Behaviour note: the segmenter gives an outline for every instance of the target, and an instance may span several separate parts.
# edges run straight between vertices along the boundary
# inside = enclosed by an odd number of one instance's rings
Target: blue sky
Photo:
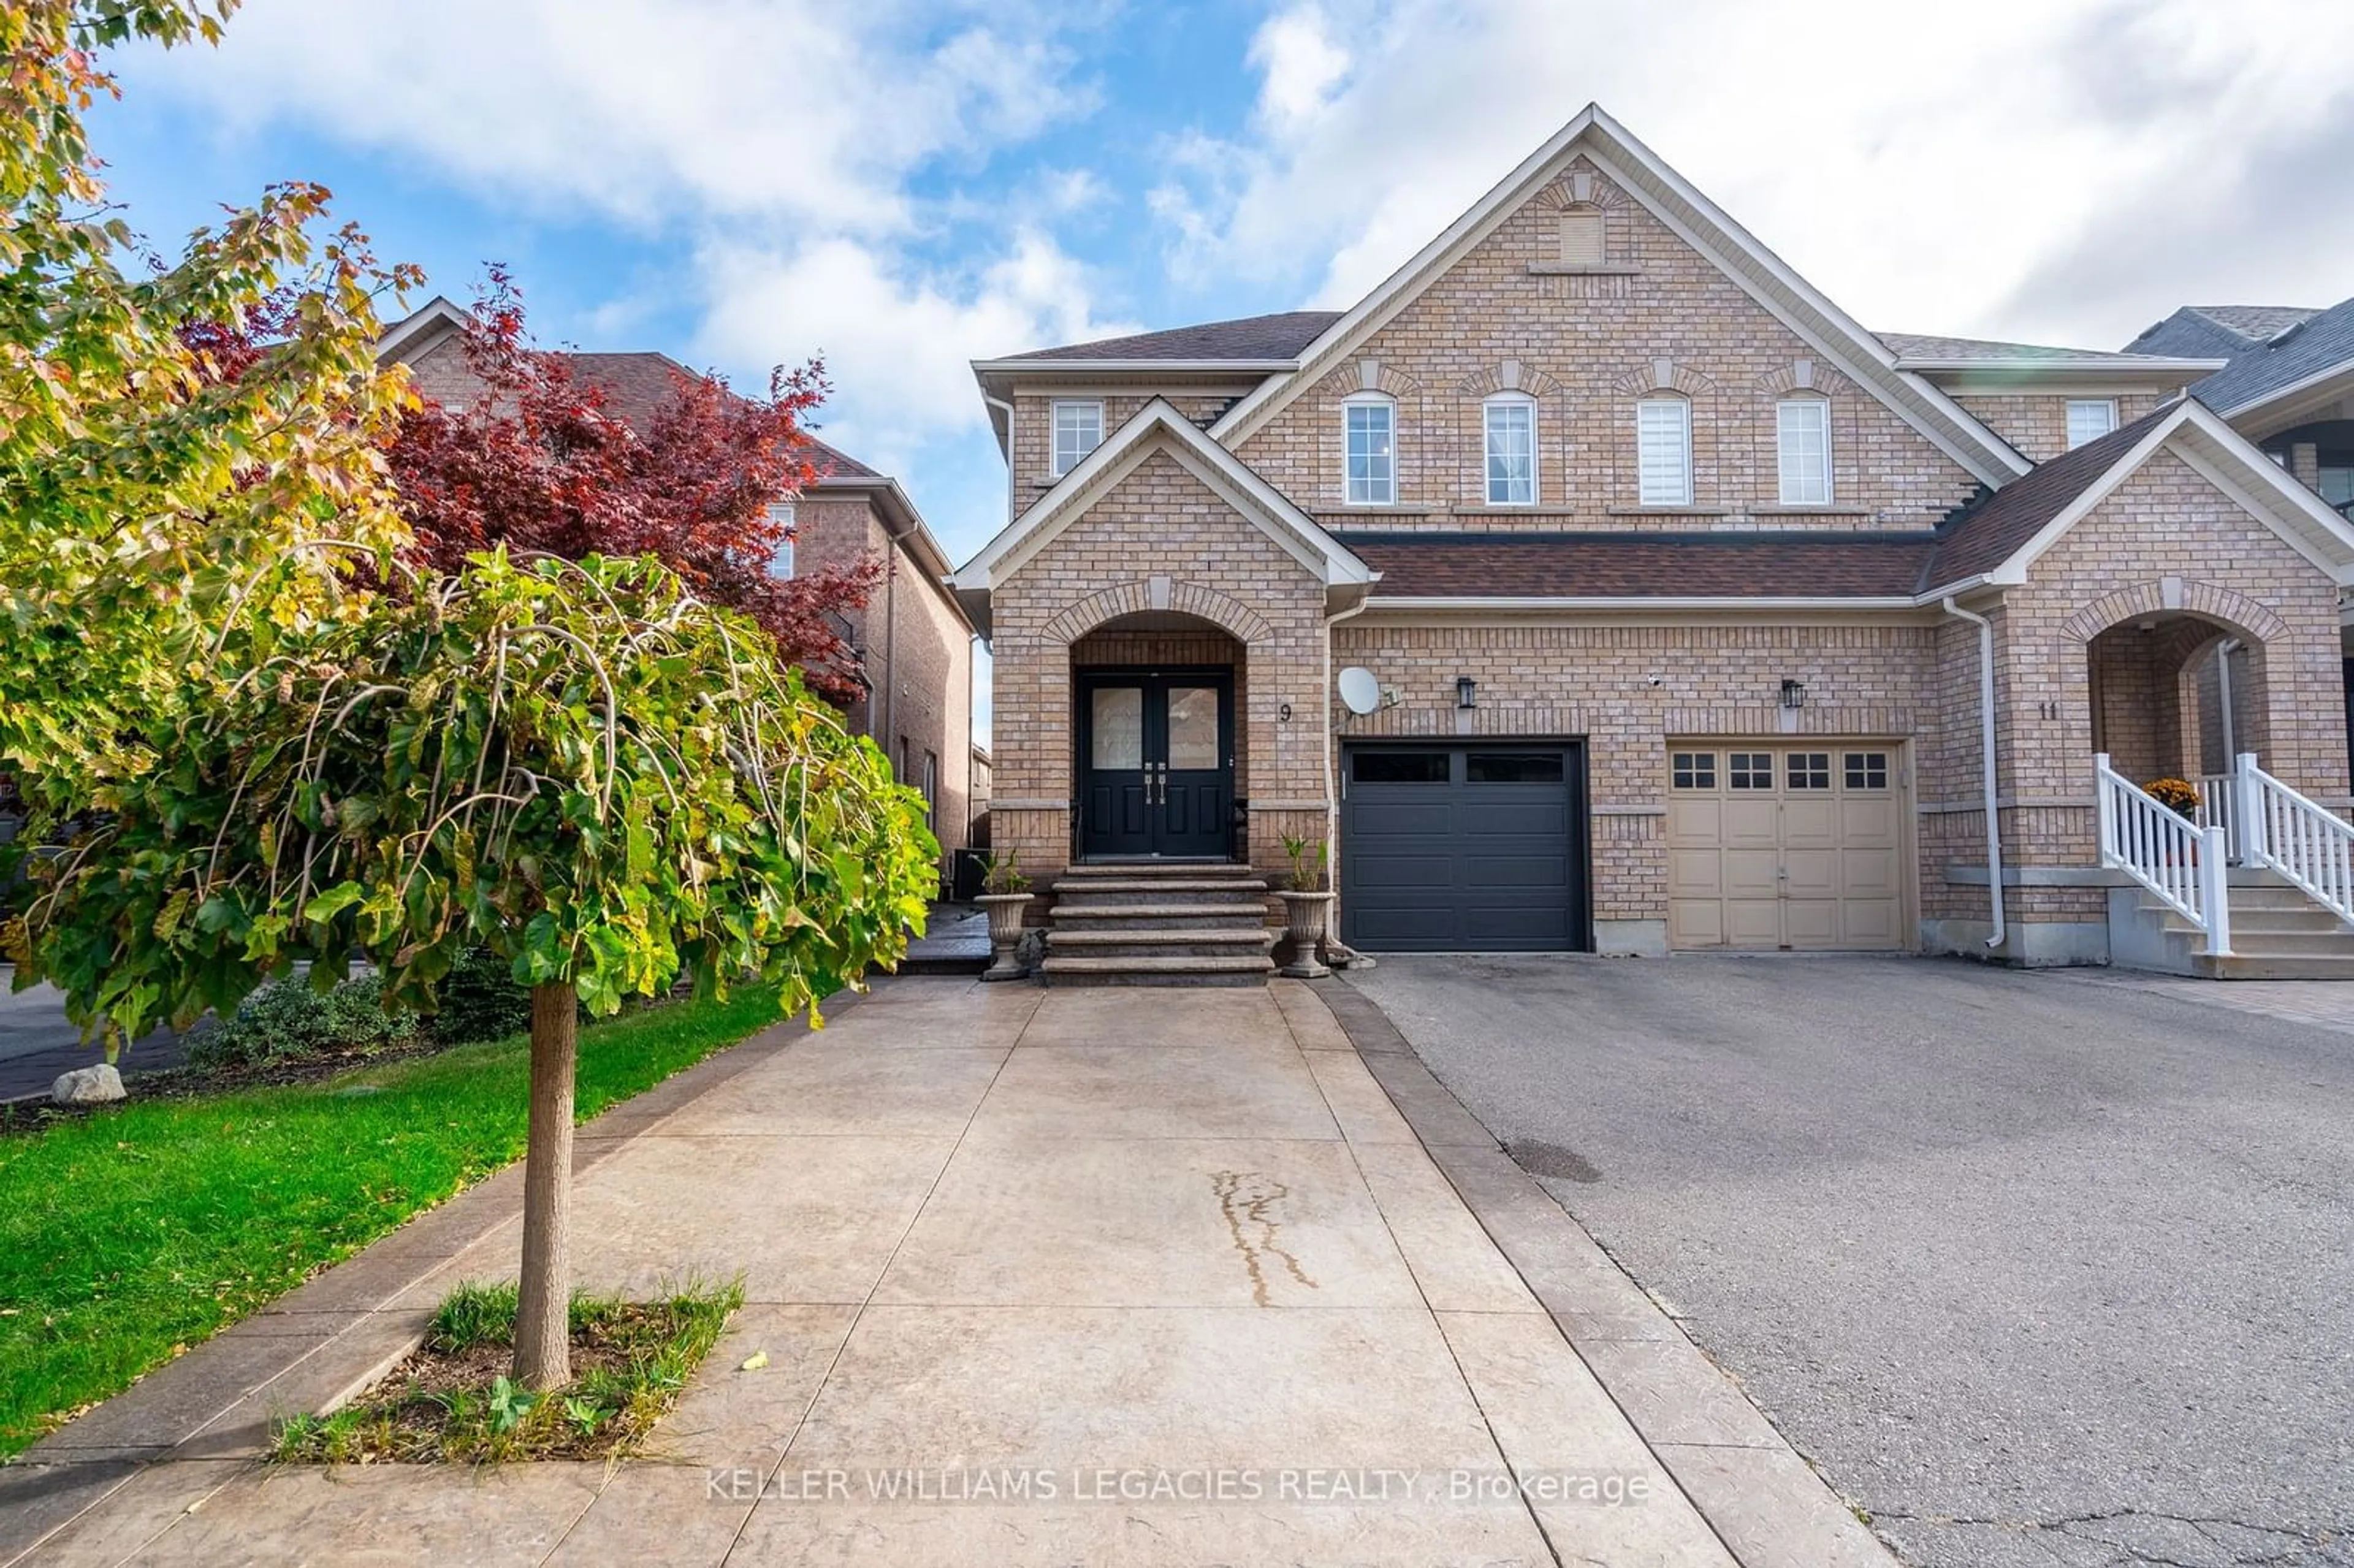
[[[489,259],[514,268],[544,343],[658,349],[746,380],[822,351],[838,386],[825,435],[903,480],[953,556],[970,556],[1003,520],[1003,474],[965,362],[1060,341],[1304,305],[1347,305],[1593,98],[1872,326],[2115,346],[2180,302],[2323,304],[2354,292],[2354,207],[2342,200],[2354,151],[2354,5],[2322,0],[1978,0],[1967,8],[1754,0],[1280,0],[1147,5],[1090,0],[248,0],[220,49],[123,57],[124,101],[98,114],[95,133],[134,223],[164,242],[278,177],[322,180],[386,256],[424,264],[437,291],[464,301]]]

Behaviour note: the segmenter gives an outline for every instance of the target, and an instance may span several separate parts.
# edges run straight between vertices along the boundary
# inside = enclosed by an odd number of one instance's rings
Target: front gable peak
[[[1638,205],[1807,344],[1822,361],[1891,410],[1983,484],[1998,488],[2028,471],[2029,461],[1924,377],[1901,368],[1889,347],[1816,290],[1598,107],[1589,105],[1439,236],[1299,352],[1297,368],[1276,374],[1219,418],[1210,434],[1235,448],[1267,425],[1278,411],[1344,367],[1390,322],[1509,220],[1529,207],[1544,208],[1559,225],[1557,260],[1531,265],[1531,271],[1591,275],[1613,271],[1612,231]]]

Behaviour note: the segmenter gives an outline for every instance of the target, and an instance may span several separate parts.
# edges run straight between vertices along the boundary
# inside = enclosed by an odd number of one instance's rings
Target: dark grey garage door
[[[1587,948],[1584,751],[1575,741],[1465,744],[1363,742],[1344,747],[1341,895],[1342,939],[1367,951],[1564,950]]]

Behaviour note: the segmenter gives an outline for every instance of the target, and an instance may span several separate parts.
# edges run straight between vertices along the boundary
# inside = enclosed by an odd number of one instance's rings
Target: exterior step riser
[[[1272,946],[1271,940],[1254,938],[1236,940],[1162,942],[1126,948],[1102,944],[1072,945],[1050,940],[1046,950],[1050,956],[1081,956],[1112,958],[1245,957],[1263,956]]]
[[[1056,932],[1130,931],[1181,931],[1210,928],[1227,929],[1264,923],[1262,913],[1254,906],[1176,915],[1141,912],[1131,914],[1122,911],[1087,911],[1076,920],[1055,917],[1050,929]]]
[[[2232,910],[2231,925],[2234,938],[2245,934],[2267,934],[2343,938],[2350,944],[2354,944],[2354,935],[2333,916],[2317,912],[2301,915],[2294,912],[2247,912]],[[2163,917],[2168,929],[2187,932],[2197,929],[2178,915],[2168,910]]]
[[[2229,980],[2354,980],[2354,957],[2338,958],[2250,956],[2237,953],[2219,960],[2200,955],[2193,959],[2195,972],[2203,976]]]
[[[1059,893],[1054,907],[1057,909],[1097,909],[1124,906],[1179,905],[1226,907],[1266,907],[1267,901],[1265,893],[1253,889],[1169,886],[1112,891],[1091,889],[1082,893]]]
[[[1061,974],[1049,971],[1044,978],[1049,988],[1069,989],[1118,987],[1197,988],[1263,987],[1267,982],[1267,973],[1215,973],[1183,975],[1153,972]]]
[[[1179,878],[1213,878],[1216,875],[1238,875],[1246,879],[1258,874],[1257,866],[1239,866],[1232,862],[1204,862],[1201,859],[1127,859],[1089,866],[1075,866],[1054,874],[1056,883],[1087,883],[1090,881],[1121,881],[1144,875],[1175,875]]]

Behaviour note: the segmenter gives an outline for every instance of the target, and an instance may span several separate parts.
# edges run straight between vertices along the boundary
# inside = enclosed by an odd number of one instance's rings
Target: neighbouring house
[[[923,793],[932,828],[942,846],[943,863],[967,843],[971,817],[970,758],[972,714],[973,628],[944,581],[950,564],[907,494],[896,481],[812,438],[821,477],[803,493],[778,497],[771,509],[792,524],[792,538],[769,568],[784,575],[871,558],[884,563],[881,577],[864,607],[844,611],[840,632],[855,652],[862,691],[844,712],[851,728],[872,737],[889,756],[899,779]],[[385,332],[378,358],[405,364],[419,391],[444,403],[471,399],[481,388],[465,364],[459,336],[468,318],[462,309],[440,297]],[[661,353],[568,353],[578,378],[604,390],[607,408],[628,423],[647,418],[672,396],[678,377],[695,374]]]
[[[2354,527],[2187,387],[2230,369],[2220,343],[2118,353],[1867,332],[1597,107],[1587,109],[1368,296],[1343,312],[1296,312],[1014,354],[974,366],[1012,473],[1012,519],[951,580],[994,654],[992,842],[1066,886],[1122,886],[1175,910],[1248,867],[1275,872],[1287,838],[1330,843],[1339,939],[1353,949],[1932,949],[2035,964],[2118,961],[2228,972],[2276,927],[2323,972],[2354,972],[2344,885],[2331,914],[2289,885],[2350,802],[2338,642]],[[1210,954],[1227,976],[1265,969],[1262,936],[1190,943],[1209,916],[1123,940],[1093,896],[1043,906],[1048,979],[1169,977]],[[2137,788],[2168,774],[2200,779],[2195,824]],[[2221,714],[2200,703],[2201,671],[2226,642],[2238,648]]]

